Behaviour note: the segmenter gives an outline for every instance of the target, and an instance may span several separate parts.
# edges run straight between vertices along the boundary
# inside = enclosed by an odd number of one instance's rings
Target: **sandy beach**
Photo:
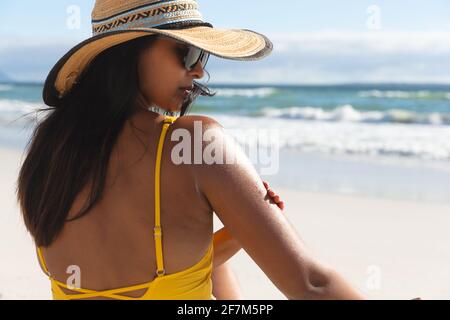
[[[315,253],[317,258],[332,267],[339,272],[370,299],[409,299],[415,297],[426,299],[450,299],[450,293],[450,236],[448,230],[450,206],[415,203],[408,201],[398,201],[315,193],[298,192],[290,190],[277,190],[286,201],[286,214],[310,249]],[[286,299],[242,249],[232,260],[233,267],[236,271],[246,298],[257,299]]]
[[[391,200],[321,193],[302,192],[291,189],[280,189],[273,183],[272,187],[279,193],[286,204],[285,213],[309,248],[316,254],[317,258],[337,270],[370,299],[408,299],[419,296],[425,299],[450,299],[450,234],[447,229],[450,224],[450,205]],[[0,193],[1,199],[0,232],[2,239],[0,246],[2,261],[0,265],[0,299],[51,299],[49,281],[40,269],[35,253],[33,243],[22,222],[14,193],[15,183],[21,159],[20,150],[2,148],[0,152],[2,163],[0,170]],[[242,249],[231,261],[246,299],[286,299],[283,295]],[[222,226],[221,222],[215,217],[215,231]]]

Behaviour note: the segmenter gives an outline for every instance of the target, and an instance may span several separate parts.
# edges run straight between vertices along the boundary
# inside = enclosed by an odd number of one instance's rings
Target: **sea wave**
[[[8,85],[0,84],[0,92],[5,91],[9,91],[13,89],[13,86],[12,85]]]
[[[370,90],[368,91],[362,91],[358,92],[358,96],[365,98],[381,98],[404,99],[431,99],[446,100],[450,100],[450,92],[434,91],[424,90],[412,91],[390,90]]]
[[[12,123],[16,123],[21,124],[19,123],[30,121],[34,119],[29,118],[29,114],[27,117],[23,117],[24,115],[37,110],[37,109],[47,107],[43,103],[29,102],[18,100],[0,99],[0,124],[6,125],[10,125]]]
[[[419,113],[398,109],[393,109],[385,111],[361,111],[357,110],[351,105],[343,105],[330,110],[324,110],[323,108],[309,107],[310,106],[302,107],[277,108],[269,107],[263,108],[258,114],[262,116],[272,118],[282,118],[299,119],[315,121],[350,122],[385,123],[421,124],[442,125],[450,125],[450,114],[445,114],[436,112],[430,113]]]
[[[370,123],[354,122],[325,122],[309,121],[302,119],[289,119],[258,117],[260,118],[218,114],[211,116],[218,120],[236,141],[247,147],[273,147],[275,142],[282,149],[288,149],[309,152],[318,152],[328,154],[344,154],[351,155],[380,156],[426,160],[450,161],[450,126],[434,126],[423,124],[417,124],[405,125],[393,123],[383,123],[376,125]],[[255,139],[255,132],[259,135],[260,139]],[[275,135],[276,139],[268,138]]]
[[[251,98],[255,97],[259,98],[263,98],[268,97],[276,93],[277,89],[276,88],[268,87],[262,87],[260,88],[251,88],[247,89],[241,88],[242,89],[229,88],[225,88],[215,89],[213,90],[217,92],[217,96],[230,97],[237,97],[239,96]]]

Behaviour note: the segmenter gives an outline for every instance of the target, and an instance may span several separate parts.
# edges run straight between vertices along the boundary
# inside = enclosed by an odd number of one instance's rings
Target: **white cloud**
[[[324,32],[272,34],[267,34],[274,44],[274,51],[270,56],[260,61],[252,62],[242,62],[211,58],[207,69],[211,75],[211,82],[260,83],[297,83],[301,84],[314,83],[374,82],[435,83],[450,83],[450,32],[430,32],[374,31],[362,32],[340,31],[324,31]],[[52,66],[65,52],[82,39],[77,40],[49,39],[29,39],[2,39],[0,46],[0,69],[17,79],[27,80],[43,80]]]
[[[43,81],[52,67],[62,55],[77,43],[77,40],[60,38],[37,38],[3,37],[0,43],[0,69],[9,75],[16,81]]]
[[[268,58],[256,63],[233,63],[215,60],[210,69],[213,78],[217,83],[223,79],[227,82],[242,79],[249,79],[245,82],[271,83],[334,83],[357,82],[393,82],[416,83],[424,82],[439,83],[450,83],[450,33],[440,32],[345,32],[330,31],[326,32],[273,34],[267,34],[274,44],[274,51]]]
[[[400,53],[423,52],[430,51],[438,53],[450,53],[450,32],[442,32],[438,31],[434,32],[370,31],[366,32],[336,31],[325,31],[321,32],[274,34],[268,36],[274,41],[274,51],[282,52],[303,51],[301,52],[322,53],[327,52],[335,54],[338,53],[348,53],[356,51],[367,51],[386,54],[393,53]]]

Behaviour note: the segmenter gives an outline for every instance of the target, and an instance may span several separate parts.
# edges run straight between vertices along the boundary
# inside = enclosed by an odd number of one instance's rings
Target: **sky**
[[[211,83],[332,84],[339,83],[450,83],[450,0],[381,0],[377,1],[355,0],[336,1],[332,0],[316,0],[312,1],[290,0],[279,2],[264,0],[197,0],[204,19],[219,28],[248,29],[267,35],[275,45],[271,56],[259,61],[241,62],[211,57],[207,67]],[[43,81],[52,67],[63,54],[79,42],[91,36],[90,15],[95,0],[22,0],[18,1],[0,1],[0,71],[17,81]]]

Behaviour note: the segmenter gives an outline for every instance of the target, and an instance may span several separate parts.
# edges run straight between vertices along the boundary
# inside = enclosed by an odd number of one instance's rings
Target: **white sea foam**
[[[375,156],[379,155],[414,158],[428,160],[450,160],[450,126],[436,126],[424,124],[375,123],[353,122],[311,121],[293,118],[287,119],[263,117],[258,118],[222,115],[213,115],[225,128],[234,130],[239,129],[252,129],[277,130],[279,138],[279,147],[293,149],[303,151],[315,151],[333,154],[350,154]],[[242,136],[235,135],[235,139],[240,142]],[[264,145],[264,141],[259,141],[260,145]]]
[[[367,91],[361,91],[357,94],[361,97],[366,98],[384,98],[407,99],[439,99],[450,100],[450,92],[445,92],[435,91],[435,92],[427,90],[410,91],[392,90],[371,90]]]
[[[217,91],[217,96],[230,97],[234,97],[241,96],[250,98],[255,97],[262,98],[267,97],[275,93],[277,90],[276,88],[266,87],[260,87],[262,88],[248,89],[244,89],[226,88],[214,89],[214,91]]]
[[[21,123],[21,121],[28,121],[24,118],[19,118],[26,114],[34,111],[38,109],[38,108],[42,108],[47,107],[42,103],[28,102],[17,100],[10,100],[6,99],[4,100],[0,99],[0,124],[8,124],[12,121],[15,121],[15,123]],[[27,119],[30,120],[30,118]]]
[[[3,91],[9,91],[13,89],[14,88],[10,85],[8,85],[0,84],[0,92]]]
[[[261,110],[261,115],[270,118],[285,118],[318,121],[351,122],[384,123],[401,123],[443,125],[450,125],[450,115],[435,112],[422,114],[399,109],[393,109],[386,111],[361,111],[357,110],[351,105],[345,105],[329,110],[325,110],[321,108],[308,107],[302,107],[276,108],[266,107]]]
[[[290,148],[302,151],[316,151],[335,154],[390,155],[421,159],[441,160],[450,161],[450,125],[434,125],[438,124],[450,124],[450,118],[446,115],[435,113],[420,115],[415,113],[399,110],[390,110],[385,112],[373,111],[356,111],[350,104],[330,110],[324,110],[320,108],[304,107],[293,107],[284,109],[268,108],[263,109],[261,116],[253,117],[218,114],[212,114],[226,128],[237,133],[244,129],[251,129],[276,130],[279,137],[278,145],[282,148]],[[44,108],[45,104],[27,102],[15,100],[0,100],[0,125],[4,126],[26,114],[40,108]],[[258,144],[263,147],[265,141],[246,139],[245,143]],[[22,118],[13,124],[20,124],[24,121],[36,119],[32,118]],[[236,134],[235,138],[239,141],[244,137]]]

